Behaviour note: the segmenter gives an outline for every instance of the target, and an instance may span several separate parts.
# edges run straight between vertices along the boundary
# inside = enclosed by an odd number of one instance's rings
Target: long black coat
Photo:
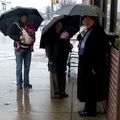
[[[84,50],[83,55],[80,55],[79,58],[78,72],[77,87],[77,96],[80,102],[85,102],[89,100],[98,101],[102,101],[106,99],[107,98],[108,90],[108,82],[106,74],[107,70],[106,61],[106,53],[107,45],[106,35],[104,31],[100,25],[98,24],[94,24],[91,28],[92,30],[87,39]]]
[[[47,37],[46,35],[46,40],[45,44],[47,45],[45,45],[47,49],[49,62],[48,63],[49,70],[52,72],[63,73],[66,71],[66,65],[68,57],[69,51],[70,51],[70,47],[68,43],[69,43],[69,40],[63,40],[61,39],[59,34],[54,31],[52,31]]]

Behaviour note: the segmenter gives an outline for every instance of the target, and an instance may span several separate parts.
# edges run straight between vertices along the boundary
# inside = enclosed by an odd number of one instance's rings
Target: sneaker
[[[17,89],[22,89],[22,85],[17,85]]]
[[[24,85],[24,88],[32,88],[32,85],[30,84],[26,84],[28,85]]]

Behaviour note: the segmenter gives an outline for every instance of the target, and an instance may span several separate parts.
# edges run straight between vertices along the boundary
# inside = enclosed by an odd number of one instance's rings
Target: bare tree
[[[76,0],[58,0],[58,2],[61,8],[62,7],[67,5],[71,5],[76,3]]]

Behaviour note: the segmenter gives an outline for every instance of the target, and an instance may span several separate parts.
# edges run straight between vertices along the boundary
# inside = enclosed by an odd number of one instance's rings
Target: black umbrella
[[[40,44],[40,48],[45,48],[45,38],[47,37],[47,33],[48,34],[53,30],[55,23],[59,21],[62,22],[63,26],[63,31],[65,31],[69,32],[71,38],[77,31],[78,33],[80,26],[80,16],[63,16],[65,15],[61,16],[53,17],[53,18],[42,30],[41,39]]]
[[[0,30],[5,36],[9,35],[9,32],[13,22],[15,22],[19,20],[19,16],[23,13],[26,13],[28,16],[29,21],[31,22],[36,30],[37,32],[37,28],[38,29],[40,25],[43,20],[43,19],[39,13],[37,9],[33,8],[15,7],[17,8],[15,8],[3,13],[0,17]]]

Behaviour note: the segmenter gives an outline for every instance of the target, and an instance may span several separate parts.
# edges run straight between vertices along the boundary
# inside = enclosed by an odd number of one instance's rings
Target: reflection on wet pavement
[[[27,89],[23,89],[21,90],[17,89],[16,91],[18,92],[16,93],[17,99],[16,97],[17,102],[18,112],[27,112],[27,113],[31,112],[31,107],[30,103],[29,92],[31,90]]]
[[[0,61],[0,120],[105,120],[105,115],[98,115],[97,117],[93,118],[82,118],[77,114],[78,110],[82,110],[84,104],[79,102],[77,99],[76,94],[76,79],[77,75],[76,70],[72,70],[70,78],[67,78],[67,92],[69,95],[69,97],[64,99],[51,99],[50,94],[50,87],[49,74],[47,66],[47,59],[43,51],[42,54],[38,54],[39,52],[39,51],[33,55],[33,56],[30,73],[30,81],[34,88],[30,89],[16,90],[15,75],[15,71],[16,67],[14,59],[4,60]],[[102,106],[100,102],[99,109],[102,109]]]
[[[18,111],[16,112],[18,112],[17,116],[17,120],[32,120],[31,113],[31,104],[30,104],[29,91],[31,90],[27,89],[23,89],[21,90],[17,89],[16,92],[16,98]],[[27,117],[24,115],[22,114],[27,114],[28,117]]]

